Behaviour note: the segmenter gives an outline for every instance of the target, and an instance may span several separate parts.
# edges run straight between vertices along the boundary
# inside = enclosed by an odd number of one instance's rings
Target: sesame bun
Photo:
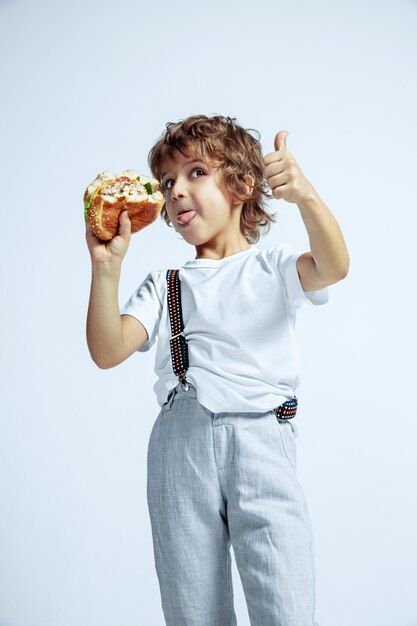
[[[154,222],[159,214],[165,202],[164,197],[159,190],[160,184],[155,178],[144,176],[132,169],[127,169],[118,174],[107,171],[100,173],[86,189],[84,195],[84,208],[85,220],[90,223],[93,233],[100,239],[106,241],[111,239],[119,232],[119,214],[127,209],[131,223],[131,234],[137,232]]]

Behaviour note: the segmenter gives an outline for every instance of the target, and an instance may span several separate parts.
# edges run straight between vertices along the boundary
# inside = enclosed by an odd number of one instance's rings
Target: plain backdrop
[[[340,224],[351,257],[350,273],[343,281],[329,287],[330,301],[323,307],[304,305],[298,312],[297,333],[302,365],[299,401],[298,476],[305,490],[314,531],[317,574],[317,621],[324,626],[416,626],[417,541],[416,470],[417,427],[413,393],[416,387],[416,117],[417,1],[209,1],[152,2],[80,0],[69,2],[0,0],[1,117],[1,245],[0,626],[164,626],[146,500],[146,457],[149,435],[159,407],[153,393],[155,346],[146,354],[137,353],[113,370],[99,370],[88,353],[85,330],[92,267],[85,239],[82,197],[86,186],[100,171],[133,168],[148,175],[147,154],[168,123],[195,114],[234,116],[242,126],[260,131],[264,154],[274,151],[274,135],[288,129],[287,146]],[[133,236],[122,269],[118,299],[121,306],[151,270],[178,266],[195,257],[195,250],[159,218],[149,227]],[[297,205],[273,199],[268,206],[279,218],[258,244],[262,248],[289,241],[298,250],[310,250],[308,236]],[[249,625],[244,595],[233,556],[235,605],[239,626]]]

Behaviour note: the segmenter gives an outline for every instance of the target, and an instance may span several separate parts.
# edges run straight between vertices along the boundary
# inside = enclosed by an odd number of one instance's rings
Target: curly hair
[[[264,176],[264,166],[259,132],[254,129],[245,129],[236,123],[236,118],[215,115],[211,117],[203,115],[194,115],[175,123],[167,122],[165,130],[148,154],[148,164],[153,176],[160,182],[164,163],[173,158],[175,149],[180,151],[184,156],[188,156],[187,152],[192,152],[199,160],[208,160],[212,166],[221,168],[227,190],[243,202],[240,220],[240,228],[249,244],[257,243],[260,237],[269,231],[271,222],[275,222],[276,213],[270,214],[266,209],[266,198],[274,198],[268,191],[269,187]],[[165,202],[160,213],[161,219],[170,227],[171,222],[167,212]],[[254,131],[259,137],[253,137],[248,131]],[[248,183],[251,188],[249,196],[246,189]],[[161,191],[165,194],[161,181]]]

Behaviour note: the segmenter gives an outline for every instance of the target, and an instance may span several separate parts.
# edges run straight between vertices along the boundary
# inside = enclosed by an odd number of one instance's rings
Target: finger
[[[264,168],[272,163],[276,163],[284,159],[284,153],[275,151],[267,154],[263,158]]]
[[[289,180],[288,173],[284,171],[272,177],[268,180],[268,183],[272,191],[288,183]]]
[[[269,181],[272,177],[285,171],[285,163],[280,159],[279,161],[275,156],[275,159],[270,161],[269,165],[264,168],[264,177]],[[272,153],[275,154],[277,153]]]
[[[274,142],[274,146],[276,151],[283,150],[287,150],[286,141],[286,137],[288,136],[289,132],[285,130],[281,131],[280,131],[276,134]]]
[[[273,195],[275,199],[283,199],[287,195],[288,185],[284,184],[277,187],[275,187],[272,191],[272,195]]]

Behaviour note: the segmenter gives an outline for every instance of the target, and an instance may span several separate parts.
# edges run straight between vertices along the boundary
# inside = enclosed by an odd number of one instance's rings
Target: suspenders
[[[185,375],[189,365],[188,358],[188,351],[187,342],[183,330],[184,326],[183,323],[181,303],[181,293],[179,275],[179,269],[167,270],[166,278],[167,280],[167,288],[168,306],[171,330],[172,335],[170,340],[171,354],[171,359],[174,372],[178,377],[182,387],[186,392],[189,388]]]
[[[175,374],[179,377],[179,381],[183,390],[187,391],[189,387],[186,377],[186,372],[189,366],[188,355],[188,347],[184,332],[181,303],[181,292],[179,274],[179,269],[169,269],[166,274],[167,286],[167,295],[171,332],[170,345],[172,366]],[[289,419],[295,416],[298,403],[295,395],[292,399],[288,400],[276,408],[272,409],[276,414],[277,418],[284,419]]]

